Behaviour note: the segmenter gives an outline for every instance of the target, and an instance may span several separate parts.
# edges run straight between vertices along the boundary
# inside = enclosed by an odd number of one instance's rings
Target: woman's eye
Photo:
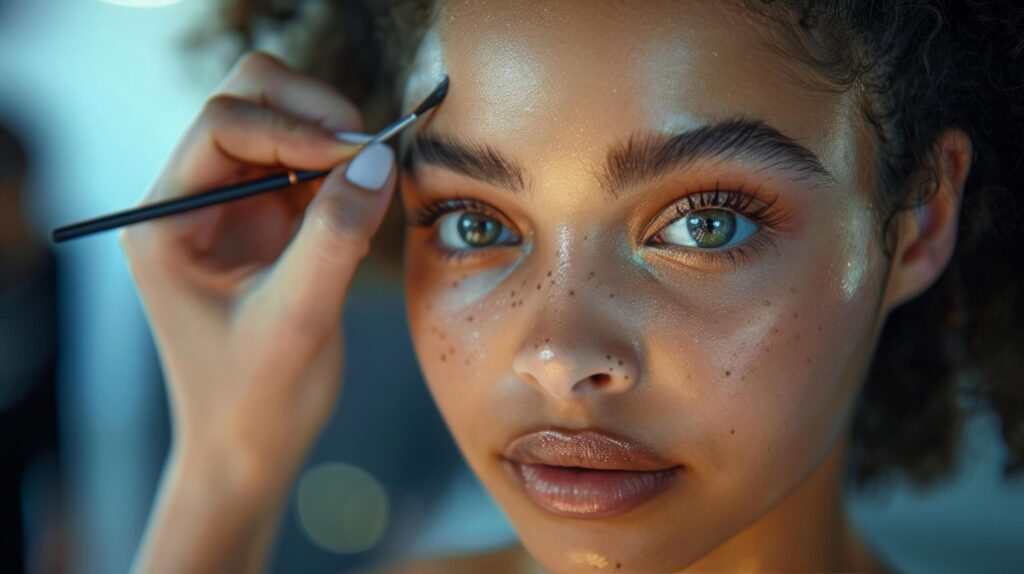
[[[438,239],[444,248],[455,251],[477,249],[505,242],[510,235],[507,228],[495,219],[481,213],[466,211],[458,211],[443,216],[438,225]]]
[[[676,221],[666,226],[657,236],[663,242],[704,249],[727,248],[739,243],[759,231],[759,226],[742,215],[730,210],[711,208],[688,212]]]

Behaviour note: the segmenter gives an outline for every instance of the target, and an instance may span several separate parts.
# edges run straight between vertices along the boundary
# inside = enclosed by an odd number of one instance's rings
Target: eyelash
[[[456,194],[454,198],[438,201],[421,206],[410,214],[407,218],[408,225],[412,227],[432,227],[442,216],[463,210],[482,214],[496,219],[494,211],[481,201]],[[443,259],[454,259],[459,260],[471,256],[483,249],[452,249],[443,245],[435,234],[433,241],[434,247]]]
[[[750,205],[759,198],[757,190],[745,193],[742,184],[734,189],[721,189],[717,183],[713,188],[702,188],[685,194],[682,198],[675,200],[674,206],[679,216],[663,226],[653,237],[658,238],[668,226],[680,220],[693,211],[714,208],[725,208],[749,219],[759,227],[758,232],[742,243],[725,249],[694,249],[687,247],[679,248],[698,257],[713,258],[705,261],[726,263],[734,267],[741,262],[749,261],[752,255],[759,254],[762,249],[773,246],[772,233],[789,219],[791,212],[774,207],[778,197],[765,201],[759,201],[759,206],[751,210]],[[425,204],[412,212],[406,219],[410,227],[432,227],[443,215],[464,210],[496,218],[493,209],[481,201],[456,194],[454,198]],[[434,247],[444,259],[463,259],[485,249],[452,249],[441,244],[435,235]],[[660,241],[654,245],[671,245]],[[489,246],[517,244],[504,243]]]
[[[684,251],[687,256],[702,258],[704,264],[724,263],[734,267],[742,263],[747,263],[764,249],[775,246],[773,234],[792,216],[792,212],[775,206],[778,196],[768,200],[759,200],[758,189],[748,192],[744,192],[744,186],[740,185],[733,189],[722,189],[716,181],[715,186],[708,189],[702,188],[687,194],[673,203],[679,217],[662,226],[654,238],[659,238],[668,226],[681,220],[694,211],[715,208],[725,208],[749,219],[759,227],[758,231],[747,240],[737,245],[722,249],[696,249],[668,244],[663,241],[652,243],[656,245],[665,245],[676,251]],[[756,201],[760,204],[754,208],[749,207]],[[689,209],[682,208],[685,204]]]

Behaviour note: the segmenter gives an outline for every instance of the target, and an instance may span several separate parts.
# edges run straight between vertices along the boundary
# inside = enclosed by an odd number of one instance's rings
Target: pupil
[[[460,236],[470,245],[480,246],[487,245],[494,241],[497,236],[498,226],[497,222],[492,219],[478,214],[466,213],[461,216],[457,225]]]
[[[727,243],[735,236],[736,226],[735,214],[731,211],[716,209],[706,209],[691,214],[687,219],[687,227],[690,234],[698,246],[708,248],[718,247]]]

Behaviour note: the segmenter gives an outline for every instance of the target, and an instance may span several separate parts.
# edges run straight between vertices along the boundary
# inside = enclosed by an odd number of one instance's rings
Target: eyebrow
[[[799,178],[809,178],[824,182],[835,182],[834,178],[812,151],[761,120],[735,117],[676,134],[663,134],[648,132],[633,134],[628,139],[609,148],[602,168],[594,174],[601,187],[616,199],[623,190],[640,186],[701,159],[730,160],[750,160],[768,169],[780,168],[792,171]],[[489,145],[477,143],[446,133],[421,132],[416,135],[403,160],[403,171],[414,172],[420,164],[437,166],[507,190],[517,195],[532,194],[531,179],[521,164]]]

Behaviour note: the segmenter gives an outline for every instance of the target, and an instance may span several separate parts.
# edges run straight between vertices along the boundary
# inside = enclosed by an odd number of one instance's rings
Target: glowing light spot
[[[309,538],[316,544],[325,550],[337,553],[353,553],[368,550],[378,543],[386,528],[388,521],[389,507],[387,495],[378,481],[363,469],[352,465],[338,462],[331,462],[318,465],[306,471],[298,481],[296,509],[298,521]]]

